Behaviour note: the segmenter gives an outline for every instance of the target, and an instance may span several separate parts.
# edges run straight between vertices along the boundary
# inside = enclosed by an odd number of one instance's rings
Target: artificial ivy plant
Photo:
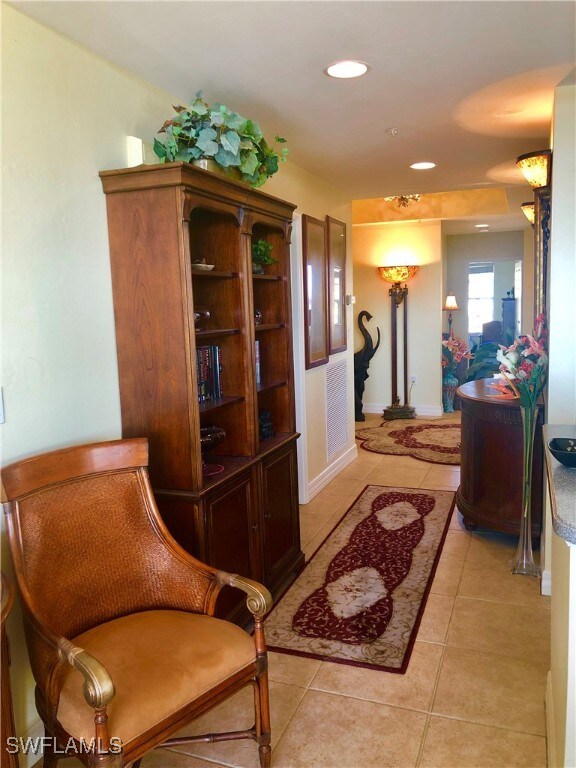
[[[201,90],[189,106],[174,106],[176,114],[164,124],[158,133],[164,136],[154,139],[154,150],[161,162],[182,161],[192,162],[204,158],[211,159],[224,169],[238,168],[242,175],[242,180],[254,187],[260,186],[278,170],[279,160],[286,161],[287,148],[276,151],[276,144],[286,144],[284,137],[276,136],[274,148],[267,143],[257,122],[245,118],[222,104],[209,105],[202,97]]]

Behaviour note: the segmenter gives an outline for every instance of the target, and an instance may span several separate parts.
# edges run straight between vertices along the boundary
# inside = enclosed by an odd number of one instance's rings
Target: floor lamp
[[[448,336],[452,337],[453,334],[452,329],[452,311],[459,310],[455,295],[450,293],[446,297],[445,303],[443,307],[443,311],[448,311]]]
[[[383,418],[387,420],[415,418],[415,409],[408,402],[408,368],[407,345],[407,301],[408,289],[406,284],[403,288],[401,284],[408,281],[418,272],[418,266],[390,266],[377,268],[381,278],[392,285],[388,292],[391,299],[391,366],[392,388],[392,404],[384,410]],[[403,363],[404,385],[404,404],[400,405],[397,384],[397,315],[398,307],[403,304]]]

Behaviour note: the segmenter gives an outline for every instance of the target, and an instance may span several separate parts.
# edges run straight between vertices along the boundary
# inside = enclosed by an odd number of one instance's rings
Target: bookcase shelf
[[[228,329],[213,329],[195,330],[196,340],[202,341],[202,340],[219,336],[228,336],[237,334],[241,333],[241,329],[237,328],[232,328]]]
[[[196,556],[214,566],[263,581],[275,595],[284,590],[304,564],[299,534],[290,290],[290,237],[294,205],[190,165],[176,162],[100,173],[106,197],[115,311],[123,436],[148,436],[150,452],[149,472],[161,513],[174,538]],[[201,427],[220,426],[226,435],[204,460],[224,467],[218,474],[204,475],[200,441]],[[260,238],[271,243],[274,262],[263,275],[252,275],[251,245]],[[241,597],[222,601],[219,614],[242,620]],[[260,438],[261,422],[270,424],[274,437]],[[192,268],[193,261],[215,265],[211,271]],[[261,312],[262,324],[254,325],[255,310]],[[203,386],[202,397],[212,397],[199,403],[199,380]],[[194,326],[194,311],[201,316],[199,329]]]
[[[267,383],[263,383],[258,385],[257,389],[259,393],[264,392],[279,387],[286,386],[288,381],[276,381]]]
[[[239,278],[239,272],[219,271],[202,271],[192,270],[194,280],[208,280],[222,278]]]
[[[200,414],[204,414],[212,412],[218,409],[244,400],[243,396],[227,396],[199,403],[199,410]]]
[[[282,275],[255,274],[253,274],[252,279],[257,282],[260,281],[268,281],[279,282],[286,281],[286,278]]]
[[[283,323],[274,323],[272,324],[262,324],[255,326],[255,331],[256,333],[278,329],[285,328],[287,324]]]

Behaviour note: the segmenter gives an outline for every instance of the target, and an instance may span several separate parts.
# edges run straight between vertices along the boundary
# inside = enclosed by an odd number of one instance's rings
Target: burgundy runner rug
[[[309,561],[298,578],[272,610],[265,622],[266,639],[269,650],[391,672],[405,673],[454,506],[455,494],[451,491],[400,488],[369,485],[363,491]]]

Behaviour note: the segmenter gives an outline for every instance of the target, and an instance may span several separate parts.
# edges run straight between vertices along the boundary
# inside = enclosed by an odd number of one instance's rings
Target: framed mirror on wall
[[[346,311],[345,303],[346,281],[346,224],[327,215],[326,219],[328,254],[327,258],[328,268],[329,332],[329,355],[346,350],[347,346]]]
[[[329,352],[327,310],[328,300],[326,254],[327,250],[326,243],[327,227],[326,222],[302,214],[303,251],[304,326],[305,348],[305,368],[310,369],[327,363]]]

